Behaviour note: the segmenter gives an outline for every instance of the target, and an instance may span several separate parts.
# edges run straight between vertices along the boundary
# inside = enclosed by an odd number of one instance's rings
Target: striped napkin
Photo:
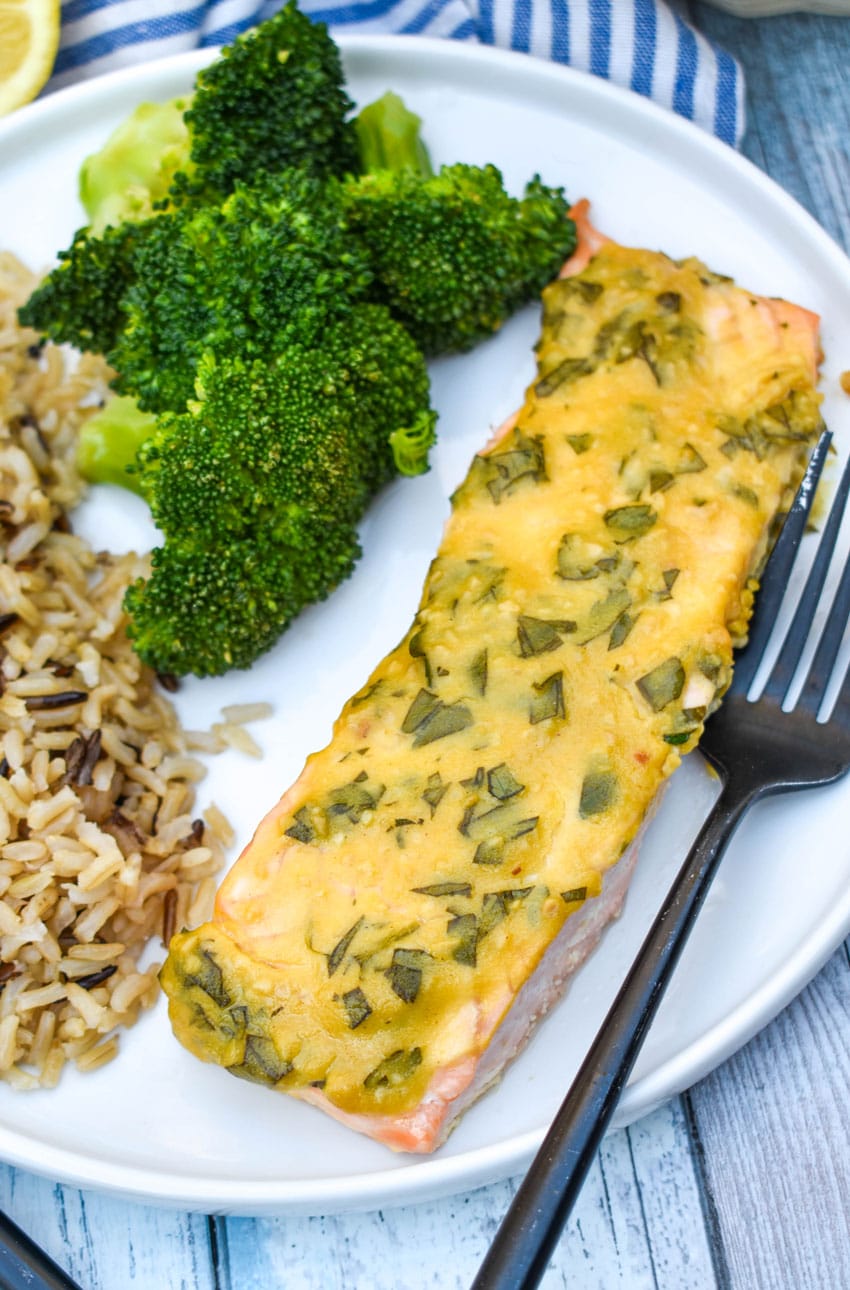
[[[552,60],[604,77],[655,100],[735,146],[740,142],[744,125],[742,72],[735,59],[688,25],[664,0],[355,0],[334,4],[324,0],[300,0],[303,11],[327,24],[333,33],[416,34],[495,45]],[[282,0],[83,0],[63,0],[61,44],[48,91],[116,68],[198,47],[220,45],[275,12]]]

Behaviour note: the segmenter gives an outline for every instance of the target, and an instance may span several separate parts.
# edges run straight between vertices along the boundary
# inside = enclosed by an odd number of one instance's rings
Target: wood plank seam
[[[230,1270],[227,1246],[227,1221],[216,1215],[207,1215],[207,1228],[210,1258],[213,1280],[212,1290],[230,1290],[231,1285]]]
[[[694,1173],[708,1241],[717,1290],[732,1290],[731,1272],[722,1232],[722,1226],[716,1201],[707,1170],[706,1154],[690,1092],[686,1091],[680,1096],[689,1136]]]

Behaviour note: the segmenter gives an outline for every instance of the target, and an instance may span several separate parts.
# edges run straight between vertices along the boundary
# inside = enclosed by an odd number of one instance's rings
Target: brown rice
[[[107,387],[108,371],[100,358],[69,356],[17,325],[15,308],[28,296],[36,281],[14,257],[0,253],[0,860],[0,1077],[19,1089],[55,1085],[67,1060],[89,1071],[115,1056],[118,1029],[129,1025],[157,998],[157,963],[140,963],[147,944],[208,917],[216,879],[233,832],[215,805],[198,815],[194,790],[205,769],[190,751],[213,752],[229,746],[260,752],[241,722],[267,713],[264,705],[227,711],[209,734],[184,734],[153,673],[138,660],[125,635],[120,601],[127,583],[145,570],[144,558],[97,553],[72,531],[66,515],[82,494],[73,458],[79,425]]]

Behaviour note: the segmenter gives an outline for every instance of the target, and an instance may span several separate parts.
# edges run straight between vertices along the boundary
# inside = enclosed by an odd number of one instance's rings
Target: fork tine
[[[818,549],[790,627],[783,642],[781,649],[764,689],[764,694],[781,702],[788,691],[805,647],[835,548],[850,491],[850,462],[847,463],[837,490],[819,544]],[[833,655],[827,675],[828,679],[834,659]],[[843,629],[843,625],[839,631],[839,644]]]
[[[829,718],[830,724],[836,722],[846,729],[850,724],[850,669],[845,674],[833,708]]]
[[[739,654],[735,665],[732,689],[739,694],[747,691],[759,667],[766,644],[771,635],[806,525],[826,459],[832,436],[828,430],[824,429],[812,453],[806,470],[765,568],[751,623],[747,646]]]
[[[818,712],[828,687],[850,614],[850,558],[846,563],[822,634],[804,685],[797,703],[815,716]]]

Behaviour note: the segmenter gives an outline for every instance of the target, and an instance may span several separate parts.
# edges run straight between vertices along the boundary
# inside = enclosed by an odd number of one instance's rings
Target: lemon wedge
[[[35,97],[48,79],[54,64],[59,38],[60,16],[59,0],[0,0],[0,116],[7,114]]]

